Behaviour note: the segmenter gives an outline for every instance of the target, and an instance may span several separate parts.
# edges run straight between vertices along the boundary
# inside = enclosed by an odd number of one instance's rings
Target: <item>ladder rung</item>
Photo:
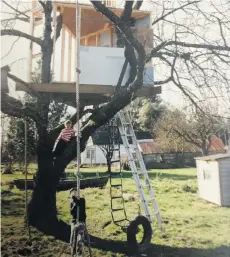
[[[123,208],[114,208],[116,209],[112,209],[112,211],[120,211],[125,209]]]
[[[126,219],[121,219],[113,222],[115,223],[122,222],[122,221],[126,221]]]
[[[111,164],[114,163],[120,162],[120,160],[115,160],[110,162]]]
[[[109,151],[119,151],[121,149],[114,147],[110,147]]]
[[[115,199],[123,198],[123,196],[114,196],[110,198]]]
[[[115,185],[111,185],[111,187],[118,187],[123,185],[121,184],[113,184]]]

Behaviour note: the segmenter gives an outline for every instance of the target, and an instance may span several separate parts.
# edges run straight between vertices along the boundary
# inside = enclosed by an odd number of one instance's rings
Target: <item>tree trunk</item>
[[[208,155],[208,151],[206,146],[206,142],[203,141],[202,144],[201,149],[202,147],[202,152],[203,156],[204,156]]]
[[[37,153],[38,157],[38,169],[35,180],[35,187],[32,194],[32,198],[28,206],[28,217],[30,225],[35,227],[46,234],[51,235],[58,239],[68,242],[70,234],[70,227],[65,223],[57,219],[56,196],[56,187],[59,181],[60,176],[64,169],[64,167],[58,159],[54,166],[53,163],[52,150],[45,145],[40,143],[38,147]]]

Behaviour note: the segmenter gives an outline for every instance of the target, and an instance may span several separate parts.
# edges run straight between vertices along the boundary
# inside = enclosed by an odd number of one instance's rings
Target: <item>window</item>
[[[90,150],[87,150],[86,154],[86,158],[89,159],[90,159]]]
[[[95,159],[95,150],[93,150],[95,149],[91,150],[91,159]]]

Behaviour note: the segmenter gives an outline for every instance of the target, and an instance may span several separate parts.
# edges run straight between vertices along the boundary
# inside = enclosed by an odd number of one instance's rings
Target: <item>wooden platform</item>
[[[10,69],[7,65],[1,68],[1,91],[7,93],[9,92],[8,83],[8,79],[12,79],[15,83],[15,87],[16,91],[20,91],[29,92],[31,91],[49,93],[51,94],[53,100],[59,101],[65,103],[69,105],[75,106],[76,98],[75,92],[76,88],[75,82],[59,82],[47,84],[37,83],[27,83],[10,73],[9,74]],[[115,87],[111,85],[87,85],[81,84],[79,88],[80,94],[80,100],[83,105],[95,105],[107,102],[114,93]],[[161,86],[154,87],[150,87],[144,86],[137,92],[137,96],[154,96],[161,93]]]
[[[54,100],[62,99],[64,102],[68,101],[75,102],[76,83],[72,82],[64,82],[47,84],[35,83],[28,83],[29,88],[27,87],[23,84],[19,82],[16,82],[16,91],[23,91],[27,92],[31,89],[37,92],[41,92],[52,93]],[[114,93],[115,87],[110,85],[83,85],[81,84],[79,88],[80,98],[81,102],[86,105],[92,105],[103,103],[107,101]],[[137,92],[137,96],[153,96],[161,93],[161,86],[155,87],[150,87],[144,86]]]

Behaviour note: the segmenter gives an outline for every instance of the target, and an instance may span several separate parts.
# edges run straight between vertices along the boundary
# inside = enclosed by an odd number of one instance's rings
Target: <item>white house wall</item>
[[[121,71],[125,60],[124,53],[124,48],[97,47],[87,46],[81,46],[80,49],[80,84],[93,85],[116,85]],[[64,62],[64,72],[63,70],[64,77],[63,81],[68,81],[67,75],[68,73],[68,50],[65,51],[65,56],[63,60],[61,60],[60,49],[61,51],[61,43],[59,39],[56,45],[55,62],[55,66],[54,70],[55,74],[55,81],[61,81],[61,62]],[[153,86],[153,69],[151,65],[147,65],[144,74],[144,85],[149,86]],[[71,79],[70,81],[74,82],[75,78],[74,65],[71,68]],[[130,66],[127,70],[122,84],[123,86],[128,78],[129,74]],[[71,55],[71,63],[75,65],[75,57],[74,50]],[[68,44],[68,36],[65,43]]]
[[[9,65],[11,69],[12,74],[13,74],[19,77],[23,80],[27,81],[28,77],[28,58],[29,40],[21,37],[20,38],[13,36],[2,36],[1,39],[1,66]],[[29,29],[29,25],[25,22],[17,21],[14,28],[17,30],[24,31],[22,32],[28,33]]]
[[[81,163],[84,164],[105,164],[107,163],[104,154],[101,149],[97,146],[89,146],[88,148],[87,146],[84,152],[82,152],[81,157]],[[87,158],[87,151],[93,149],[95,150],[95,160],[92,160],[92,163],[90,158]]]
[[[198,183],[199,193],[200,197],[208,201],[216,204],[221,205],[220,185],[219,181],[218,162],[214,161],[210,161],[210,162],[202,160],[197,160],[197,169]]]
[[[230,158],[226,158],[222,159],[219,159],[220,180],[221,191],[222,205],[223,206],[230,206]]]
[[[95,149],[96,157],[95,155],[95,160],[92,161],[92,164],[107,164],[107,162],[104,154],[100,147],[96,145],[87,144],[87,146],[84,152],[82,152],[81,157],[81,163],[84,164],[91,164],[91,159],[89,158],[87,158],[87,150]],[[124,145],[120,145],[120,155],[122,156],[126,156],[126,151]],[[117,159],[118,157],[119,156],[114,156],[114,159]]]

